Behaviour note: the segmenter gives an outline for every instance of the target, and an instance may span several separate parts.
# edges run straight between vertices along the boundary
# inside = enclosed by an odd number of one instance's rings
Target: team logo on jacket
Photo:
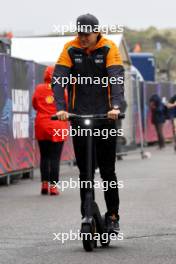
[[[102,59],[95,59],[95,63],[103,63],[105,61]]]
[[[82,63],[82,58],[76,58],[74,59],[75,63]]]
[[[48,104],[52,104],[54,101],[54,97],[52,96],[47,96],[45,99],[46,103]]]
[[[74,62],[77,63],[82,63],[82,54],[74,54]]]
[[[103,54],[97,54],[95,58],[95,63],[99,63],[97,64],[101,63],[104,63],[104,58]]]

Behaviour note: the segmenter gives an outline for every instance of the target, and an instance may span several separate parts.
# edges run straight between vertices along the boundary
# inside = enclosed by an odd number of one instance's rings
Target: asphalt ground
[[[153,147],[148,149],[152,154],[150,159],[141,159],[139,153],[130,152],[124,160],[117,163],[117,170],[118,179],[124,183],[124,188],[120,190],[120,215],[121,219],[120,224],[124,239],[120,240],[112,241],[109,248],[105,248],[99,247],[90,253],[83,251],[82,243],[79,239],[73,240],[68,239],[65,243],[57,239],[53,233],[69,234],[70,232],[77,233],[80,228],[80,211],[79,188],[67,188],[57,197],[40,195],[40,177],[38,169],[35,172],[34,179],[21,180],[8,186],[0,186],[0,264],[47,264],[64,263],[79,264],[96,263],[107,264],[111,263],[134,264],[176,264],[176,156],[171,145],[161,151]],[[78,174],[77,168],[64,165],[61,168],[61,179],[64,181],[77,180]],[[96,198],[102,213],[105,212],[105,205],[103,197],[103,191],[100,189],[96,189]],[[96,180],[100,180],[100,176],[96,175]]]

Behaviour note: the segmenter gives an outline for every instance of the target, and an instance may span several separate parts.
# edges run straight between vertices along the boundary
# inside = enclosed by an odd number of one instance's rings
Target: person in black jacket
[[[161,149],[165,147],[165,142],[163,132],[163,125],[165,121],[165,114],[166,108],[164,104],[162,102],[161,98],[156,94],[155,94],[151,96],[150,101],[150,108],[152,112],[152,122],[155,127],[158,139],[159,148]]]
[[[108,131],[112,129],[116,129],[115,121],[118,117],[122,103],[124,100],[124,70],[121,57],[119,51],[114,42],[103,37],[100,32],[97,32],[98,19],[94,16],[89,14],[78,17],[77,22],[77,26],[78,36],[74,39],[66,44],[55,66],[53,78],[53,88],[55,96],[56,106],[59,111],[56,113],[59,119],[64,120],[68,119],[68,114],[65,110],[63,96],[64,89],[63,78],[73,75],[77,81],[81,77],[88,77],[88,82],[83,84],[78,82],[72,85],[68,84],[69,90],[69,111],[76,114],[108,114],[109,120],[95,124],[99,130],[108,129]],[[96,152],[98,165],[103,181],[108,181],[109,187],[104,193],[107,208],[106,219],[108,229],[118,234],[119,228],[119,196],[118,187],[112,189],[110,185],[112,181],[117,183],[117,178],[115,172],[116,137],[109,135],[108,139],[104,139],[100,136],[93,137],[93,141],[96,147]],[[73,142],[77,164],[80,172],[80,181],[86,181],[86,137],[73,136]],[[82,217],[84,217],[85,188],[80,188],[81,202],[81,209]],[[112,77],[116,79],[116,82],[110,82],[106,85],[103,84],[103,78],[107,77],[108,81]],[[80,126],[82,128],[82,124],[78,122],[74,122],[72,126],[76,127]],[[98,83],[93,81],[97,78],[102,81]]]
[[[167,104],[168,111],[170,120],[171,120],[173,134],[174,146],[175,152],[176,150],[176,95],[173,95],[170,99],[168,103]]]

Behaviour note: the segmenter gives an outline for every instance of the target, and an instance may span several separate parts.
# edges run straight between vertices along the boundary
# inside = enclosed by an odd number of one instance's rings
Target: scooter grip
[[[119,113],[118,118],[119,119],[124,119],[125,118],[125,114],[124,113]]]

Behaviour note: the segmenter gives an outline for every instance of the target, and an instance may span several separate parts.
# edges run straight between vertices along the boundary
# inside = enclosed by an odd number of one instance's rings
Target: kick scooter
[[[83,219],[82,220],[81,227],[82,241],[84,249],[89,252],[94,250],[93,249],[97,247],[97,242],[94,238],[97,233],[100,235],[100,244],[104,247],[105,247],[109,246],[110,240],[108,232],[108,230],[105,223],[105,216],[100,214],[100,211],[97,204],[93,198],[93,186],[89,186],[91,187],[86,188],[85,201],[84,207],[85,211],[85,215]],[[107,115],[102,114],[92,115],[84,115],[70,114],[69,112],[68,116],[68,120],[72,121],[77,120],[81,120],[83,121],[85,126],[89,129],[93,127],[93,123],[97,120],[103,119],[107,119]],[[87,157],[86,155],[87,163],[87,179],[85,179],[89,182],[93,182],[92,165],[92,157],[93,139],[91,135],[89,135],[85,138],[87,139],[86,149]],[[118,114],[118,119],[122,119],[126,116],[122,113]],[[108,239],[103,239],[103,235],[104,233],[108,233]],[[52,120],[57,120],[58,118],[56,115],[51,117]]]

